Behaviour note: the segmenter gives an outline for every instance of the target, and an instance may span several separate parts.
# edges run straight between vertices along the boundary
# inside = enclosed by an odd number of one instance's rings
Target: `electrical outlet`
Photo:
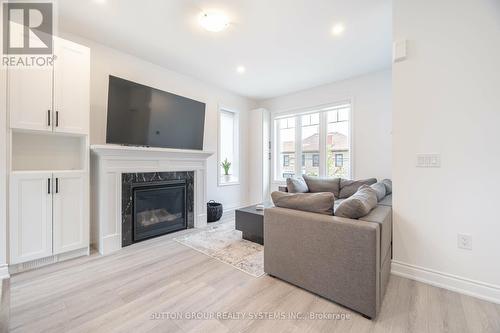
[[[467,234],[458,234],[458,248],[469,250],[472,250],[472,236]]]

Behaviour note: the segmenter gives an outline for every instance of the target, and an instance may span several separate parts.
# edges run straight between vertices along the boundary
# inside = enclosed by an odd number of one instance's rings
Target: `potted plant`
[[[227,182],[229,182],[231,177],[229,173],[230,168],[231,166],[231,162],[228,161],[227,158],[221,163],[221,165],[224,170],[224,180]]]

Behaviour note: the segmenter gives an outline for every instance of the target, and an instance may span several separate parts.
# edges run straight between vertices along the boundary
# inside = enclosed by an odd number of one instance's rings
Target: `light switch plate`
[[[441,167],[441,158],[440,154],[417,154],[417,160],[416,165],[417,167],[430,168],[437,168]]]
[[[401,40],[399,41],[395,41],[393,44],[393,61],[394,63],[403,61],[407,59],[407,41],[405,40]]]
[[[472,250],[472,236],[468,234],[458,234],[457,243],[458,241],[458,248],[462,249],[471,250]]]

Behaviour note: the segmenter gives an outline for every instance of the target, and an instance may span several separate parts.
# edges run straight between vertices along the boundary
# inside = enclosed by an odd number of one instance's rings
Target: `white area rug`
[[[263,260],[264,246],[249,241],[243,240],[241,232],[235,229],[234,219],[229,221],[211,223],[205,228],[187,235],[175,238],[176,241],[218,260],[222,262],[230,265],[252,276],[257,277],[264,275]]]

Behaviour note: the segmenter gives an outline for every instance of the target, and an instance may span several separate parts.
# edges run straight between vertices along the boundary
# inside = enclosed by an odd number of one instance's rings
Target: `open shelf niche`
[[[47,171],[85,171],[86,169],[88,154],[86,154],[87,149],[86,136],[66,135],[62,135],[51,133],[37,133],[18,131],[13,131],[11,142],[11,168],[12,172]]]

